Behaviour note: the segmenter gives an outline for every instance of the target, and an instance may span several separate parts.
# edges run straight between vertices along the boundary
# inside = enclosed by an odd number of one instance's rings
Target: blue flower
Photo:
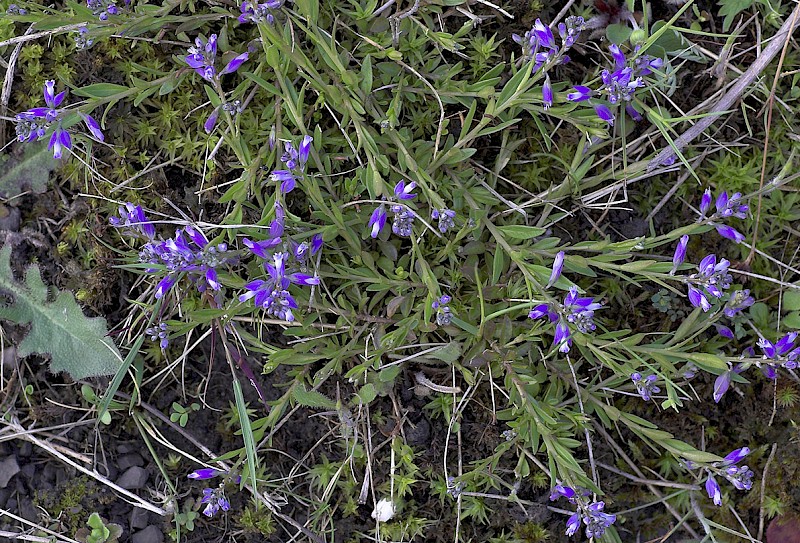
[[[431,213],[432,218],[436,220],[438,219],[438,228],[440,232],[444,234],[450,229],[455,227],[455,222],[456,212],[446,208],[434,209]]]
[[[384,204],[380,204],[373,212],[368,225],[370,229],[370,234],[373,239],[377,238],[387,222],[387,215]]]
[[[674,274],[680,266],[685,260],[686,256],[686,252],[689,239],[689,235],[683,235],[680,239],[675,251],[673,258],[673,266],[670,275],[674,275]]]
[[[279,252],[272,255],[272,262],[265,262],[264,267],[268,275],[266,280],[257,279],[244,285],[247,292],[239,296],[239,301],[244,302],[252,298],[256,307],[262,308],[269,314],[279,319],[291,322],[294,321],[293,309],[297,309],[298,305],[293,296],[289,293],[288,288],[293,284],[305,286],[318,285],[320,281],[318,277],[301,273],[287,274],[286,265],[288,257],[287,253]]]
[[[570,325],[574,326],[579,332],[586,333],[593,331],[596,327],[593,321],[594,312],[604,306],[591,298],[578,296],[577,286],[573,286],[565,298],[563,304],[557,304],[554,308],[547,304],[541,304],[534,307],[529,314],[529,318],[536,319],[547,316],[551,322],[556,322],[553,346],[558,346],[560,352],[565,353],[569,351],[572,344]]]
[[[709,474],[705,484],[705,488],[708,495],[715,505],[720,506],[722,505],[721,489],[719,485],[713,476]]]
[[[152,222],[147,219],[141,206],[129,202],[124,205],[118,208],[119,217],[110,217],[109,222],[113,227],[124,229],[126,234],[138,237],[143,237],[150,240],[154,239],[156,234],[155,227]]]
[[[203,490],[204,495],[200,502],[207,504],[202,513],[207,517],[211,517],[219,511],[219,510],[228,511],[230,507],[230,503],[226,498],[222,489],[222,488],[213,489],[207,488]]]
[[[447,295],[443,295],[432,302],[431,306],[436,312],[436,321],[439,326],[445,326],[451,323],[453,315],[449,305],[451,301],[451,297]]]
[[[631,378],[636,387],[639,394],[645,401],[650,401],[652,395],[660,392],[660,388],[654,384],[658,380],[657,375],[653,374],[643,378],[643,376],[637,372],[631,375]]]
[[[162,322],[145,330],[145,334],[149,336],[152,342],[159,341],[159,344],[162,351],[167,349],[169,344],[168,331],[168,324]]]
[[[416,182],[412,182],[408,184],[401,180],[396,185],[394,188],[394,193],[396,197],[400,200],[408,200],[412,199],[417,196],[411,192],[417,187]]]
[[[711,309],[711,305],[708,299],[708,296],[720,298],[724,295],[722,291],[729,288],[732,282],[732,277],[728,272],[729,262],[725,259],[721,259],[718,263],[715,255],[712,254],[705,257],[698,266],[698,273],[693,274],[685,279],[688,286],[688,297],[690,302],[693,306],[702,308],[704,312]]]
[[[641,115],[633,106],[632,102],[638,90],[646,86],[643,77],[650,75],[663,66],[663,60],[645,55],[640,55],[631,62],[616,44],[610,44],[609,50],[614,61],[614,66],[613,70],[605,69],[600,73],[601,85],[596,91],[584,85],[575,86],[573,91],[567,94],[567,99],[576,102],[588,101],[595,97],[605,100],[613,106],[624,105],[626,112],[636,121],[643,119]],[[600,119],[612,125],[616,117],[610,108],[603,103],[594,104],[595,112]]]
[[[213,34],[206,40],[200,37],[195,38],[195,46],[188,48],[188,54],[184,59],[187,64],[197,72],[200,76],[209,81],[214,81],[218,76],[215,64],[217,51],[217,35]],[[248,59],[249,53],[245,52],[234,57],[218,75],[222,75],[235,72]]]
[[[30,109],[15,116],[17,138],[19,142],[30,142],[44,137],[48,128],[55,123],[59,123],[50,137],[49,149],[53,150],[54,158],[58,159],[62,158],[64,149],[72,149],[72,140],[69,132],[60,125],[64,110],[58,109],[65,97],[66,91],[55,94],[55,80],[47,80],[44,86],[43,91],[46,107],[39,107]],[[89,114],[80,113],[87,127],[92,135],[99,140],[103,141],[103,135],[97,122]]]
[[[226,471],[214,469],[215,468],[203,468],[194,471],[190,473],[187,477],[191,479],[204,480],[228,473]]]
[[[560,250],[556,255],[550,277],[546,286],[548,289],[556,283],[560,277],[563,269],[565,252]]]
[[[257,24],[262,22],[266,22],[270,24],[274,23],[274,17],[271,11],[280,9],[283,3],[282,0],[269,0],[263,3],[251,1],[244,1],[240,6],[241,13],[238,18],[238,21],[243,24],[250,22]]]
[[[285,142],[284,147],[284,152],[280,159],[285,164],[285,169],[277,170],[273,171],[271,175],[273,180],[280,183],[281,192],[285,194],[292,191],[295,188],[297,180],[304,172],[313,140],[311,136],[306,135],[300,143],[299,150],[290,142]]]

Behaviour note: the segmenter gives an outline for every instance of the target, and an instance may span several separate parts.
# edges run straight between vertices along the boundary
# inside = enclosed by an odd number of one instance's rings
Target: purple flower
[[[204,131],[209,134],[212,132],[216,124],[222,106],[218,106],[211,111],[213,112],[209,115],[204,124]]]
[[[732,277],[728,272],[729,262],[725,259],[721,259],[718,263],[715,255],[712,254],[705,257],[698,266],[698,272],[685,279],[688,287],[688,297],[690,302],[693,306],[702,308],[705,312],[712,308],[707,296],[718,298],[723,297],[723,291],[729,288],[732,282]]]
[[[230,507],[230,503],[226,498],[222,489],[222,488],[213,489],[207,488],[203,490],[204,495],[200,502],[207,504],[202,513],[207,517],[211,517],[219,511],[219,510],[228,511]]]
[[[762,368],[766,376],[772,379],[776,378],[777,374],[775,367],[779,366],[788,369],[793,369],[797,368],[800,355],[800,347],[795,347],[795,342],[798,337],[798,332],[792,332],[785,335],[775,343],[772,342],[763,337],[758,340],[757,344],[762,351],[764,358],[768,360]],[[768,371],[764,371],[767,367]]]
[[[589,100],[592,96],[592,89],[586,86],[582,86],[574,86],[574,91],[567,94],[566,97],[569,101],[577,102]]]
[[[747,447],[742,447],[734,450],[724,457],[723,465],[729,465],[738,463],[748,455],[750,454],[751,450]]]
[[[118,208],[119,217],[111,217],[108,223],[117,228],[121,228],[125,230],[127,234],[136,237],[143,237],[150,240],[154,239],[156,234],[154,225],[147,219],[142,207],[129,202]]]
[[[113,1],[105,0],[87,0],[87,7],[92,11],[93,15],[97,16],[100,21],[106,21],[110,15],[116,15],[120,12],[116,5],[114,5]]]
[[[191,479],[204,480],[212,478],[226,473],[228,473],[224,471],[211,468],[204,468],[193,471],[187,477]]]
[[[657,375],[653,374],[643,378],[640,373],[636,372],[631,375],[631,378],[636,387],[639,394],[645,401],[650,401],[652,395],[660,392],[660,388],[654,384],[658,380]]]
[[[53,150],[53,157],[56,159],[62,159],[63,149],[71,149],[72,144],[70,134],[60,126],[52,133],[48,148]]]
[[[716,211],[715,216],[725,218],[733,216],[742,219],[746,218],[746,215],[749,209],[748,205],[739,203],[742,195],[738,192],[728,197],[727,191],[723,191],[717,198],[715,203]]]
[[[573,325],[579,331],[587,334],[596,328],[593,321],[594,311],[602,308],[602,304],[596,302],[590,297],[579,297],[577,287],[573,286],[566,296],[563,304],[552,307],[546,304],[537,305],[529,312],[529,318],[535,319],[547,316],[551,322],[557,322],[555,330],[553,346],[559,346],[559,351],[563,353],[568,352],[572,344],[571,333],[569,324]]]
[[[675,250],[673,258],[673,266],[670,275],[674,275],[674,274],[680,266],[685,260],[687,247],[689,239],[689,235],[685,235],[680,238],[678,245]]]
[[[402,204],[396,204],[391,206],[391,210],[394,214],[392,225],[392,231],[397,235],[403,237],[409,237],[413,232],[413,224],[414,216],[412,212]]]
[[[573,488],[559,484],[556,484],[553,488],[550,495],[550,501],[555,501],[561,498],[561,497],[565,497],[570,500],[573,500],[577,495],[576,491]]]
[[[573,91],[566,96],[568,100],[577,102],[589,100],[594,97],[601,98],[613,105],[624,105],[627,112],[634,120],[638,121],[642,119],[641,114],[631,104],[638,89],[646,86],[643,77],[651,74],[663,64],[663,60],[645,55],[641,55],[630,61],[616,44],[610,44],[609,49],[614,62],[613,70],[605,69],[600,73],[601,85],[596,91],[586,86],[576,86]],[[607,106],[602,104],[594,104],[595,111],[600,119],[610,124],[614,122],[615,116]],[[638,52],[638,46],[635,51]]]
[[[384,204],[380,204],[373,212],[369,222],[370,234],[373,239],[377,238],[379,234],[386,224],[387,219],[387,215]]]
[[[544,83],[542,89],[542,97],[543,105],[545,110],[549,109],[553,103],[553,92],[550,78],[548,73],[546,74]]]
[[[99,124],[95,120],[94,118],[87,114],[82,113],[81,116],[86,126],[89,131],[96,139],[100,141],[104,141],[104,136],[101,131]]]
[[[745,238],[745,236],[733,228],[727,225],[723,225],[717,224],[715,227],[718,233],[723,237],[731,240],[738,244],[742,242]]]
[[[728,339],[735,339],[735,336],[733,332],[729,327],[723,325],[715,324],[716,330],[719,335]]]
[[[598,104],[594,106],[595,112],[599,119],[606,122],[610,124],[614,124],[615,117],[609,108],[603,104]]]
[[[396,197],[400,200],[408,200],[412,199],[416,197],[416,195],[411,193],[417,186],[415,182],[412,182],[406,185],[405,181],[401,180],[396,185],[394,188],[394,193]]]
[[[213,34],[206,40],[200,37],[195,38],[195,46],[188,48],[188,55],[183,60],[202,77],[209,81],[213,81],[216,76],[215,62],[217,51],[217,35]]]
[[[731,318],[744,309],[753,305],[755,301],[753,297],[749,295],[750,290],[744,289],[746,290],[738,290],[733,292],[723,312],[727,317]]]
[[[318,285],[320,281],[318,277],[301,273],[287,274],[286,267],[288,254],[279,252],[272,255],[272,262],[265,262],[264,267],[268,275],[266,280],[258,279],[250,282],[245,285],[246,292],[238,297],[241,303],[253,298],[256,307],[262,308],[269,314],[279,319],[291,322],[294,321],[293,309],[297,309],[298,305],[293,296],[289,293],[288,288],[293,284],[304,286]]]
[[[163,352],[169,346],[168,329],[168,324],[162,322],[145,330],[145,334],[149,336],[152,342],[159,341],[160,347]]]
[[[580,512],[576,512],[569,517],[566,523],[566,528],[565,535],[570,536],[574,535],[580,527],[581,523]]]
[[[582,17],[568,17],[564,23],[557,25],[562,44],[561,49],[557,45],[552,30],[539,19],[535,21],[533,27],[522,36],[512,33],[512,39],[522,46],[522,59],[534,62],[533,71],[537,71],[544,65],[559,59],[560,63],[566,63],[570,58],[564,54],[574,44],[585,24]]]
[[[612,525],[616,520],[616,515],[603,513],[604,502],[600,501],[589,505],[583,518],[583,521],[586,526],[585,534],[589,538],[598,538],[604,535],[606,529]]]
[[[707,481],[706,479],[705,487],[708,495],[715,505],[720,506],[722,503],[721,490],[718,484],[712,475],[709,474]]]
[[[449,305],[451,301],[451,297],[447,295],[443,295],[432,302],[431,306],[436,312],[436,321],[438,326],[445,326],[451,323],[453,315]]]
[[[735,466],[731,466],[724,470],[724,474],[727,480],[733,484],[733,486],[739,490],[750,490],[752,487],[752,478],[754,474],[747,465],[744,465],[739,467]]]
[[[438,228],[440,232],[444,234],[450,229],[455,227],[455,220],[456,212],[446,208],[434,209],[431,213],[432,219],[438,219]]]
[[[712,200],[712,196],[711,189],[706,189],[703,194],[699,208],[700,209],[701,219],[704,218],[706,214],[710,207]]]
[[[232,73],[238,70],[243,63],[248,60],[249,56],[247,52],[245,52],[234,57],[226,66],[222,71],[221,75]]]
[[[283,2],[280,0],[271,0],[261,3],[250,1],[244,1],[240,6],[241,13],[238,18],[238,21],[243,24],[250,22],[257,24],[262,22],[266,22],[270,24],[274,23],[274,17],[271,11],[279,9]]]
[[[271,175],[273,180],[280,183],[281,192],[285,194],[292,191],[295,188],[297,179],[302,176],[308,159],[313,138],[307,135],[301,141],[299,150],[295,148],[294,144],[288,141],[284,143],[284,152],[279,160],[285,164],[285,169],[277,170],[273,171]]]
[[[733,371],[729,370],[724,372],[716,378],[714,386],[713,396],[715,403],[719,403],[722,397],[728,390],[732,379]]]
[[[557,254],[554,260],[553,267],[549,280],[545,288],[549,288],[557,282],[561,275],[563,269],[565,252],[560,250]]]

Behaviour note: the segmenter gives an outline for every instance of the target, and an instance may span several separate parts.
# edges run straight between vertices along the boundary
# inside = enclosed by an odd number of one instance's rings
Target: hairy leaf
[[[58,161],[54,160],[52,154],[45,143],[33,143],[24,145],[24,154],[19,158],[13,155],[6,157],[0,157],[0,196],[5,197],[15,195],[28,190],[38,194],[45,192],[51,171],[58,165]]]
[[[122,358],[114,343],[107,335],[106,321],[102,318],[86,318],[70,292],[59,291],[51,302],[51,290],[42,280],[38,266],[32,265],[27,269],[24,284],[15,280],[10,264],[11,248],[5,245],[0,251],[0,292],[11,297],[10,304],[0,306],[0,318],[22,325],[29,325],[31,330],[17,348],[21,358],[34,353],[51,356],[50,368],[54,373],[66,371],[76,380],[87,377],[114,374],[122,364]]]

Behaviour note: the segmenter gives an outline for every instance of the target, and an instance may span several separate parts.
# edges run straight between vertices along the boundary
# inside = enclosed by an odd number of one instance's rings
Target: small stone
[[[15,475],[20,472],[20,468],[15,457],[13,456],[9,456],[0,463],[0,488],[5,488],[11,479]]]
[[[773,519],[768,528],[766,536],[767,543],[796,543],[800,542],[800,517],[792,513],[788,513],[777,517]]]
[[[140,467],[144,466],[144,460],[139,454],[135,453],[131,453],[120,456],[117,460],[116,464],[119,471],[123,472],[131,467],[136,466]]]
[[[149,512],[143,508],[137,507],[133,507],[130,517],[130,530],[139,530],[148,527],[149,523]]]
[[[38,514],[39,509],[35,507],[32,500],[26,497],[21,497],[19,503],[19,507],[18,514],[23,518],[31,522],[35,523],[39,521]]]
[[[117,481],[117,484],[121,487],[127,490],[136,490],[144,487],[148,478],[148,473],[144,468],[137,466],[133,466],[124,472]]]
[[[131,539],[132,543],[163,543],[164,539],[163,532],[157,527],[152,525],[134,534]]]

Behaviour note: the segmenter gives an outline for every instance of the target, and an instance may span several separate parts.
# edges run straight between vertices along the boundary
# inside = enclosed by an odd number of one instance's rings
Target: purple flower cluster
[[[714,476],[717,475],[725,478],[736,488],[740,490],[750,490],[752,487],[752,478],[754,474],[747,465],[735,466],[751,452],[747,446],[733,451],[726,456],[722,462],[714,462],[711,466],[706,468],[708,475],[705,485],[706,492],[715,505],[720,506],[722,505],[721,489]]]
[[[269,237],[263,241],[255,242],[245,238],[242,243],[257,257],[265,260],[263,267],[267,274],[266,279],[258,279],[251,281],[245,285],[246,292],[238,297],[241,303],[253,298],[255,306],[263,309],[270,315],[282,320],[294,321],[293,309],[298,309],[298,303],[289,291],[290,285],[310,286],[320,284],[320,278],[303,272],[307,266],[309,258],[319,252],[324,244],[321,235],[314,235],[309,242],[296,243],[291,237],[285,244],[282,239],[284,231],[284,213],[280,205],[276,205],[276,218],[271,222]],[[300,271],[293,273],[287,272],[287,265],[297,267]]]
[[[592,494],[587,491],[576,490],[570,487],[557,484],[553,489],[550,496],[550,501],[555,501],[563,497],[567,498],[570,503],[577,506],[576,512],[570,516],[566,523],[566,536],[573,536],[581,526],[581,520],[586,527],[585,532],[588,538],[598,538],[604,535],[606,529],[616,522],[616,515],[604,513],[604,501],[590,503],[589,498]]]
[[[775,343],[773,343],[765,338],[760,338],[757,343],[763,354],[763,358],[768,361],[762,364],[762,372],[769,378],[774,380],[777,376],[777,367],[782,367],[786,369],[794,369],[798,367],[798,359],[800,356],[800,346],[796,346],[796,341],[798,337],[798,332],[792,332],[785,335]]]
[[[87,0],[87,7],[92,11],[93,15],[97,16],[100,21],[106,21],[110,15],[113,16],[119,14],[119,9],[115,4],[113,0]]]
[[[230,503],[225,496],[224,491],[221,487],[216,489],[208,488],[203,489],[204,495],[200,502],[206,504],[202,514],[210,518],[220,510],[227,511],[230,509]]]
[[[548,64],[555,60],[560,58],[562,63],[568,62],[570,58],[563,54],[575,43],[585,25],[584,18],[577,16],[570,16],[564,22],[558,25],[558,30],[562,43],[561,48],[557,45],[552,30],[539,19],[534,22],[534,26],[522,36],[513,33],[511,39],[522,46],[522,57],[527,60],[534,60],[533,70],[536,71],[544,65]]]
[[[188,55],[183,60],[202,77],[208,81],[214,81],[221,75],[232,73],[238,70],[243,63],[248,60],[249,54],[245,52],[232,58],[219,74],[216,69],[217,41],[217,35],[213,34],[206,40],[200,37],[195,38],[195,46],[188,48]]]
[[[64,109],[59,109],[66,95],[66,91],[55,94],[55,80],[49,80],[45,82],[43,91],[46,107],[39,107],[17,114],[15,118],[17,138],[19,142],[30,142],[43,138],[51,125],[56,125],[49,142],[49,149],[53,150],[54,158],[58,159],[62,158],[64,149],[72,149],[72,140],[69,132],[61,126],[61,122],[66,112]],[[87,114],[79,113],[90,133],[98,140],[103,141],[104,137],[97,122]]]
[[[126,234],[147,240],[139,255],[140,262],[150,265],[145,272],[164,276],[157,285],[155,295],[157,299],[162,298],[185,274],[193,282],[200,293],[209,289],[217,291],[222,288],[218,280],[217,268],[237,258],[227,253],[227,244],[221,243],[212,246],[203,233],[189,225],[176,231],[174,238],[165,240],[157,238],[154,226],[146,217],[141,207],[129,203],[119,209],[120,217],[113,217],[108,220],[113,226],[123,229]]]
[[[688,297],[691,304],[696,307],[700,307],[707,312],[712,308],[708,297],[721,298],[724,290],[728,289],[732,282],[732,277],[728,272],[729,260],[721,259],[718,263],[715,255],[711,254],[705,257],[698,266],[698,272],[684,279],[688,287]]]
[[[150,337],[150,340],[154,342],[158,340],[161,349],[165,351],[169,344],[168,331],[168,324],[161,322],[145,330],[145,334]]]
[[[594,311],[603,308],[602,304],[595,302],[592,297],[578,297],[578,290],[576,286],[572,286],[565,298],[563,304],[540,304],[534,307],[529,313],[529,318],[536,319],[547,316],[552,324],[555,321],[556,325],[553,345],[558,346],[560,352],[565,353],[569,351],[572,344],[570,325],[574,326],[579,332],[586,333],[594,331],[596,327],[593,321]],[[547,289],[557,282],[561,275],[564,264],[564,252],[560,251],[555,257],[552,271],[547,286]]]
[[[447,295],[443,295],[432,302],[431,306],[436,312],[436,321],[439,326],[445,326],[451,323],[453,315],[449,305],[451,301],[451,297]]]
[[[591,101],[594,97],[608,102],[613,106],[625,105],[626,112],[636,121],[640,121],[643,117],[635,108],[632,103],[637,90],[646,86],[644,78],[661,68],[664,60],[646,55],[640,55],[631,60],[627,58],[616,44],[610,44],[609,50],[614,60],[615,65],[613,70],[604,69],[601,73],[602,85],[596,90],[584,85],[575,86],[573,92],[567,93],[567,99],[574,102]],[[610,124],[614,124],[615,116],[611,109],[604,103],[594,103],[595,112],[600,119]]]
[[[273,171],[271,175],[272,180],[280,183],[280,191],[285,194],[290,192],[295,188],[298,178],[303,174],[309,155],[313,138],[306,134],[297,149],[291,142],[285,142],[284,147],[284,152],[280,159],[284,163],[285,169],[277,170]]]
[[[744,235],[739,232],[730,226],[718,223],[717,221],[733,217],[745,219],[750,206],[741,203],[741,193],[737,192],[729,196],[726,191],[720,193],[715,202],[716,211],[711,215],[706,217],[712,202],[712,194],[710,189],[707,189],[702,196],[700,206],[700,214],[699,221],[707,220],[709,224],[714,225],[718,233],[723,237],[731,240],[736,243],[740,243],[745,239]]]
[[[250,1],[244,1],[240,6],[240,13],[238,20],[241,24],[250,23],[258,24],[264,22],[271,24],[274,22],[273,10],[279,10],[283,3],[283,0],[268,0],[267,2],[261,3]]]
[[[543,66],[547,67],[555,62],[565,63],[569,61],[569,57],[565,53],[575,42],[585,26],[584,18],[577,16],[571,16],[557,26],[562,43],[561,47],[557,46],[552,30],[539,19],[535,21],[534,26],[522,36],[512,33],[512,39],[522,46],[522,57],[528,61],[533,61],[533,72],[537,71]],[[553,93],[549,74],[546,73],[542,91],[542,99],[546,110],[553,104]]]
[[[744,309],[753,305],[755,302],[754,298],[750,295],[750,291],[746,289],[744,290],[737,290],[732,293],[723,311],[723,312],[727,317],[732,318]]]
[[[414,213],[402,202],[413,199],[417,196],[411,192],[417,187],[416,182],[407,183],[401,180],[394,188],[394,196],[398,201],[389,207],[394,214],[392,226],[392,231],[397,235],[404,237],[410,236],[413,230]],[[382,203],[373,211],[368,225],[370,229],[370,234],[373,239],[377,238],[387,222],[386,204]]]
[[[642,377],[641,373],[636,372],[631,375],[631,379],[636,387],[639,394],[645,401],[649,401],[652,397],[652,395],[660,392],[660,388],[655,384],[658,378],[654,373],[646,377]]]
[[[223,103],[216,107],[215,108],[204,123],[204,130],[207,134],[211,133],[216,125],[220,112],[223,111],[229,113],[232,117],[242,112],[243,108],[241,101],[237,99]]]
[[[447,208],[440,209],[434,209],[431,213],[431,215],[434,220],[438,220],[438,229],[443,234],[455,227],[455,222],[456,212]]]

